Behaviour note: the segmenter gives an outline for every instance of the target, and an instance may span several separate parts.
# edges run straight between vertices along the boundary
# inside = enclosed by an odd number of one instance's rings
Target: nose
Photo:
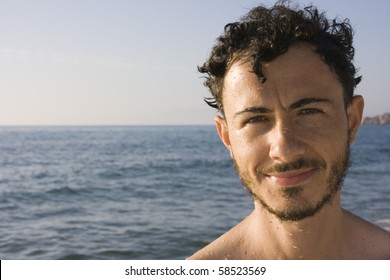
[[[305,146],[299,134],[299,133],[289,121],[278,121],[275,125],[269,134],[269,146],[270,144],[269,154],[270,158],[275,161],[286,163],[292,162],[303,156],[305,152]]]

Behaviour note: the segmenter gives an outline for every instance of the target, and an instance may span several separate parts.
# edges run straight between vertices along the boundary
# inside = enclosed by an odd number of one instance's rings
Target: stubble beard
[[[255,201],[259,202],[262,207],[270,213],[276,216],[280,221],[300,221],[306,218],[316,215],[325,205],[330,204],[335,196],[341,189],[348,169],[350,165],[350,151],[349,144],[347,144],[343,154],[330,165],[331,172],[326,180],[327,187],[325,193],[319,201],[318,203],[313,206],[300,198],[304,188],[301,186],[291,187],[285,190],[281,194],[281,199],[289,200],[290,205],[281,210],[273,209],[255,190],[256,188],[253,182],[246,173],[241,171],[234,157],[232,159],[237,173],[244,187]],[[289,165],[291,166],[309,166],[311,162],[301,159],[296,162]],[[261,189],[257,190],[261,193]],[[314,188],[317,186],[311,186]]]

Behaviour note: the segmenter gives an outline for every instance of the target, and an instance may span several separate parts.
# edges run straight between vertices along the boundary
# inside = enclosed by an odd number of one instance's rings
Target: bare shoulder
[[[232,238],[228,237],[231,235],[231,231],[229,231],[221,236],[217,239],[188,258],[188,260],[217,260],[226,259],[230,255],[229,248],[235,247],[232,241]]]
[[[211,243],[188,258],[188,260],[214,260],[235,259],[240,258],[237,256],[241,255],[243,235],[243,229],[246,223],[246,219],[240,223],[221,236]]]
[[[347,211],[344,211],[346,219],[346,224],[347,236],[349,236],[349,242],[356,258],[363,259],[390,259],[390,233],[384,229],[365,220]]]

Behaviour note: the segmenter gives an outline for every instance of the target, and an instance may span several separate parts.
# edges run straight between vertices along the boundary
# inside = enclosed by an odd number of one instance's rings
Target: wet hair
[[[230,23],[225,26],[223,34],[217,38],[216,44],[212,48],[210,56],[202,66],[198,68],[199,72],[206,74],[204,83],[210,90],[212,97],[205,98],[206,103],[210,106],[219,110],[223,113],[222,99],[223,80],[232,63],[240,60],[252,62],[253,71],[262,83],[266,82],[267,78],[264,74],[261,63],[269,62],[288,51],[289,46],[297,42],[305,42],[313,45],[315,50],[321,57],[325,63],[329,65],[332,71],[336,73],[343,87],[345,106],[351,103],[356,85],[361,81],[361,76],[356,76],[356,69],[353,63],[354,49],[352,45],[353,31],[348,19],[341,20],[337,19],[328,20],[324,13],[320,13],[316,7],[310,6],[301,9],[291,6],[290,2],[279,1],[272,7],[259,6],[253,9],[238,22]]]

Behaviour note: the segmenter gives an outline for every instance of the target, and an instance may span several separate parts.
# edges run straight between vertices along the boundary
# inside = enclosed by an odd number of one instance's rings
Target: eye
[[[268,118],[264,116],[262,116],[258,115],[260,116],[255,116],[249,119],[244,123],[247,124],[253,124],[257,123],[266,122],[268,121]]]
[[[320,109],[312,108],[304,108],[306,109],[302,109],[299,113],[301,115],[309,115],[318,114],[324,112]]]

